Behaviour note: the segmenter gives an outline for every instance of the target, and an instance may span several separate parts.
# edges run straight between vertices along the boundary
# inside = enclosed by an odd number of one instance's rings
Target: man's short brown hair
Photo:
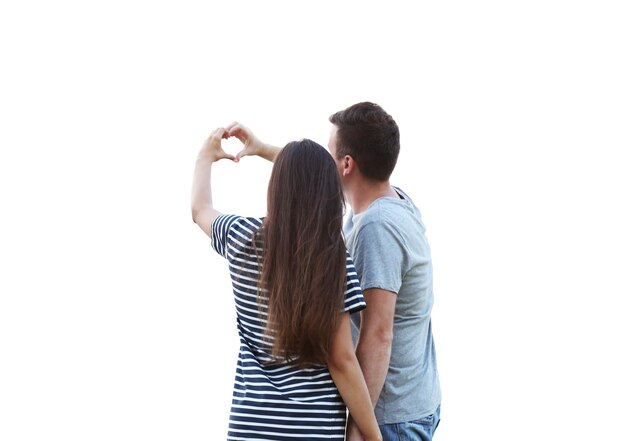
[[[329,121],[337,127],[337,149],[336,154],[337,160],[349,154],[355,161],[364,177],[376,181],[387,181],[395,167],[399,153],[400,145],[399,129],[396,123],[390,115],[378,105],[370,102],[362,102],[353,105],[330,116]]]

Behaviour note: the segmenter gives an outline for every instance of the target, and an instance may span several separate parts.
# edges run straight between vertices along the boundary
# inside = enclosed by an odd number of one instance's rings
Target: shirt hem
[[[434,414],[441,404],[439,402],[432,410],[424,414],[416,413],[418,414],[405,414],[407,415],[391,418],[385,418],[381,419],[377,419],[378,424],[381,425],[394,424],[405,423],[418,420],[425,418]]]
[[[368,289],[379,289],[391,292],[397,295],[399,291],[399,289],[394,289],[383,286],[385,285],[375,283],[373,284],[369,284],[361,287],[362,292]]]

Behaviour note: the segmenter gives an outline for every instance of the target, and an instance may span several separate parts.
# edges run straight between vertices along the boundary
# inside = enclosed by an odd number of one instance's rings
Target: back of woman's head
[[[331,340],[338,326],[345,285],[345,267],[346,251],[342,233],[342,223],[344,200],[336,165],[329,152],[313,141],[306,139],[287,144],[276,158],[268,188],[267,214],[263,228],[264,245],[261,285],[264,289],[268,308],[268,336],[273,339],[274,355],[283,359],[296,359],[300,365],[325,362],[329,353]]]

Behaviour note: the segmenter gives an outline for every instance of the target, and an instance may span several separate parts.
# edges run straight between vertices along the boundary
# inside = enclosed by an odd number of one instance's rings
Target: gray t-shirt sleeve
[[[392,226],[384,222],[377,222],[364,225],[357,233],[355,238],[353,258],[361,283],[362,291],[373,288],[383,289],[397,294],[401,286],[404,263],[402,240]]]

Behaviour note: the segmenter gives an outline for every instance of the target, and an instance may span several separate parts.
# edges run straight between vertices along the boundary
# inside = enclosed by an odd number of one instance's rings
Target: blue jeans
[[[400,423],[380,425],[380,427],[384,441],[432,441],[433,436],[440,420],[440,407],[438,407],[434,414],[418,420]]]

